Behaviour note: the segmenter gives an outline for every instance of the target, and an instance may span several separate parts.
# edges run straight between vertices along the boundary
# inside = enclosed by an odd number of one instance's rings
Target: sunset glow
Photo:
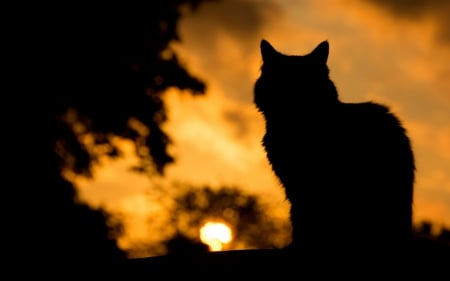
[[[207,222],[200,230],[200,237],[201,241],[209,246],[211,251],[219,251],[223,250],[224,244],[228,244],[232,239],[232,235],[231,230],[226,224],[219,222]]]
[[[276,215],[277,222],[289,221],[289,205],[282,186],[273,173],[261,144],[265,128],[262,117],[253,105],[253,87],[261,66],[259,43],[262,38],[269,40],[282,52],[288,54],[304,54],[325,39],[330,43],[329,65],[331,78],[338,88],[340,99],[345,102],[362,102],[371,101],[388,105],[401,120],[411,138],[417,167],[414,191],[414,222],[429,221],[438,226],[450,226],[450,82],[450,34],[447,16],[450,12],[450,1],[376,1],[368,0],[280,1],[226,0],[204,3],[194,12],[186,12],[179,25],[180,41],[172,45],[184,65],[195,75],[204,80],[207,86],[206,95],[194,97],[176,89],[170,89],[163,95],[168,121],[163,126],[172,141],[168,148],[176,161],[167,168],[163,178],[134,173],[129,168],[137,162],[132,142],[121,144],[125,157],[114,161],[102,161],[94,170],[94,179],[76,181],[81,198],[94,206],[100,206],[122,215],[126,232],[119,242],[126,251],[138,250],[140,244],[158,246],[176,232],[169,218],[175,208],[172,200],[181,189],[174,188],[174,182],[184,182],[190,187],[217,187],[232,186],[255,195],[265,203],[265,212]],[[192,236],[200,235],[202,241],[215,251],[246,247],[241,234],[234,237],[229,227],[221,222],[209,221],[198,231],[197,227],[189,230],[183,223],[181,228]],[[139,123],[130,120],[130,125],[145,134]],[[303,132],[293,121],[285,127]],[[159,250],[138,255],[143,256],[165,254]],[[284,238],[278,245],[283,246],[290,241]]]

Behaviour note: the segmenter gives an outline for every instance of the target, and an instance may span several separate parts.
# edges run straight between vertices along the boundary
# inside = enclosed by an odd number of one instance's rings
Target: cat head
[[[329,52],[329,46],[328,41],[324,41],[319,44],[309,53],[305,55],[288,55],[278,52],[267,40],[262,40],[260,44],[261,57],[263,62],[261,68],[261,74],[255,85],[254,102],[260,110],[266,113],[267,111],[274,110],[280,111],[284,108],[288,110],[289,106],[299,106],[299,100],[306,104],[312,105],[335,103],[337,100],[337,93],[335,88],[329,77],[329,71],[327,63]]]
[[[263,39],[260,44],[261,55],[264,63],[269,63],[267,64],[275,63],[278,61],[283,60],[282,56],[287,57],[283,54],[282,54],[275,49],[269,42]],[[323,41],[309,54],[305,56],[287,56],[288,57],[302,57],[310,57],[312,61],[314,61],[319,64],[324,64],[326,65],[329,53],[329,45],[328,41]]]

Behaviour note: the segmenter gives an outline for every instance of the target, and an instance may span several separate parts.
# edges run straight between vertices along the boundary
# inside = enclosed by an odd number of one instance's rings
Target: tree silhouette
[[[290,233],[290,225],[272,217],[265,210],[265,206],[256,196],[243,192],[237,188],[229,187],[223,187],[216,190],[208,187],[202,188],[189,188],[183,193],[176,197],[174,205],[176,209],[171,212],[171,224],[177,227],[177,233],[181,233],[190,238],[195,240],[198,236],[201,228],[205,222],[212,220],[222,221],[230,226],[232,230],[234,238],[228,248],[251,249],[280,248],[286,244]]]
[[[164,91],[171,87],[188,90],[194,94],[203,94],[205,89],[204,83],[188,73],[169,45],[178,39],[177,24],[181,15],[179,7],[186,5],[195,8],[202,0],[172,0],[167,1],[147,1],[144,6],[107,3],[103,7],[83,6],[59,7],[45,13],[45,8],[31,12],[28,22],[30,54],[24,60],[22,68],[29,75],[21,77],[23,84],[33,84],[30,91],[23,90],[21,95],[10,95],[14,103],[13,125],[15,134],[14,147],[17,155],[11,165],[18,174],[11,189],[14,201],[21,202],[12,221],[14,248],[10,253],[28,267],[32,267],[36,274],[59,275],[61,271],[70,276],[77,274],[103,275],[108,272],[114,277],[125,254],[117,247],[116,239],[120,232],[120,224],[102,209],[94,209],[80,201],[73,183],[63,175],[67,172],[92,177],[91,169],[102,156],[119,157],[121,152],[114,140],[118,137],[132,141],[136,146],[136,153],[142,161],[137,170],[163,175],[165,166],[175,161],[166,149],[171,140],[161,127],[167,119],[163,96]]]
[[[169,137],[160,127],[167,119],[165,106],[161,96],[170,86],[189,90],[196,95],[204,92],[204,84],[189,74],[180,63],[175,53],[170,47],[171,42],[178,39],[176,24],[180,15],[179,6],[185,3],[197,4],[199,0],[173,0],[162,3],[149,2],[147,7],[138,7],[123,11],[121,6],[114,8],[114,12],[100,13],[87,11],[82,12],[83,20],[78,20],[80,14],[64,20],[68,26],[61,39],[64,43],[58,53],[71,53],[62,60],[56,60],[54,78],[57,88],[54,93],[51,115],[56,117],[58,131],[57,140],[61,164],[78,173],[89,175],[91,165],[98,159],[99,155],[85,143],[79,141],[88,134],[91,138],[90,146],[102,146],[100,155],[120,156],[120,151],[112,140],[115,135],[133,141],[136,145],[136,153],[142,160],[142,167],[153,168],[159,173],[163,173],[164,167],[175,159],[167,153],[167,145],[171,142]]]
[[[180,233],[178,233],[165,242],[167,249],[167,254],[172,255],[186,255],[184,256],[193,255],[206,254],[209,250],[207,245],[201,242],[200,239],[196,239],[190,238]]]

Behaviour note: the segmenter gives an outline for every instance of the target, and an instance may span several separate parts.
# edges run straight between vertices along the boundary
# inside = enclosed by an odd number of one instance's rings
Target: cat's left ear
[[[262,41],[261,39],[260,47],[262,58],[264,62],[267,62],[272,60],[279,55],[279,54],[275,48],[267,41],[263,39]]]
[[[311,53],[311,55],[315,57],[319,60],[324,63],[326,63],[328,58],[329,52],[329,46],[328,41],[322,41]]]

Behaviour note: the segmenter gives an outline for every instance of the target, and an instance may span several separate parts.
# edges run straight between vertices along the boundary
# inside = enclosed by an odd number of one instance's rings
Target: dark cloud
[[[264,26],[272,21],[283,17],[283,13],[282,9],[277,2],[270,0],[225,0],[219,1],[206,2],[202,5],[194,12],[193,17],[188,22],[189,30],[195,30],[198,39],[202,41],[206,41],[211,44],[219,36],[228,36],[244,45],[249,45],[245,42],[251,42],[260,38]]]
[[[395,14],[411,18],[417,18],[422,17],[426,14],[432,11],[432,12],[441,8],[441,6],[445,6],[447,2],[440,0],[433,0],[429,1],[419,0],[398,0],[394,1],[390,0],[368,0],[368,1],[383,7],[389,10]]]
[[[448,44],[450,44],[450,1],[440,0],[431,0],[427,1],[423,0],[398,0],[394,1],[390,0],[366,0],[369,2],[377,5],[388,10],[396,16],[398,16],[413,20],[419,20],[427,18],[432,18],[436,21],[438,28],[437,39],[442,40]]]

